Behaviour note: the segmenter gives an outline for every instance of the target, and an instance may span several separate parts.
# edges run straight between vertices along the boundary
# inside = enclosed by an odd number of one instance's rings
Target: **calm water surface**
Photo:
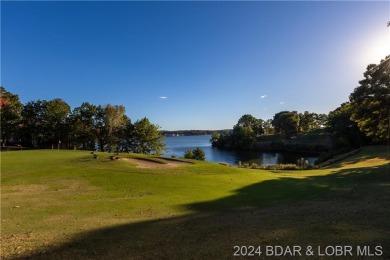
[[[186,150],[190,149],[192,150],[198,147],[202,148],[205,152],[207,161],[214,162],[225,162],[236,166],[240,160],[242,163],[247,162],[261,164],[268,164],[291,163],[295,164],[297,160],[303,157],[311,163],[314,163],[317,155],[300,153],[280,152],[266,152],[244,151],[238,151],[221,149],[212,147],[210,141],[211,135],[199,135],[197,136],[182,136],[166,137],[165,140],[166,146],[168,150],[164,155],[168,157],[174,155],[177,157],[183,157]]]

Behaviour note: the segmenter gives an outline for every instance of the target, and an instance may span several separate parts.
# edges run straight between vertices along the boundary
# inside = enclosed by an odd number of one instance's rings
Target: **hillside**
[[[260,137],[258,141],[254,144],[253,149],[263,151],[290,151],[313,152],[320,152],[329,151],[332,146],[332,142],[329,133],[324,129],[317,129],[311,131],[299,133],[294,139],[290,140],[284,140],[281,136],[277,135],[265,135]]]
[[[134,159],[164,165],[170,162],[162,158],[129,154],[120,155],[121,159],[111,161],[109,154],[99,153],[96,160],[86,151],[58,151],[54,150],[7,152],[1,153],[2,161],[1,171],[2,191],[1,201],[2,219],[2,256],[6,259],[20,259],[28,257],[35,259],[104,259],[163,258],[170,259],[197,258],[233,258],[234,245],[285,245],[317,246],[340,245],[381,247],[383,253],[379,258],[390,258],[390,226],[388,218],[390,214],[390,172],[385,147],[368,147],[334,166],[323,169],[304,171],[273,171],[242,169],[205,162],[185,161],[190,164],[171,167],[139,167]]]

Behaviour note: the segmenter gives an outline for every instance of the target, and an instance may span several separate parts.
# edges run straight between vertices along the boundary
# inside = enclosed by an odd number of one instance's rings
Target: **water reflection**
[[[296,164],[297,160],[303,157],[311,163],[314,163],[317,155],[301,153],[281,152],[265,152],[243,151],[221,149],[212,147],[209,141],[211,137],[210,135],[202,135],[200,136],[184,136],[166,137],[165,140],[166,145],[169,151],[164,154],[165,156],[169,157],[173,155],[177,157],[183,157],[185,151],[189,149],[194,149],[197,147],[201,147],[205,152],[207,161],[216,162],[224,162],[233,165],[237,165],[240,160],[243,163],[272,164],[284,164],[289,163]]]

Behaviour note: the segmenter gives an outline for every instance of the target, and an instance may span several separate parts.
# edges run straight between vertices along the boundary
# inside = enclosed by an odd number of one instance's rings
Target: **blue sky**
[[[1,85],[19,96],[23,104],[32,100],[62,98],[74,109],[85,101],[98,105],[124,105],[128,116],[134,121],[146,117],[165,130],[186,129],[220,129],[231,128],[243,114],[251,114],[257,118],[268,119],[278,112],[285,110],[309,111],[319,113],[328,113],[345,101],[361,79],[368,63],[377,63],[390,52],[390,29],[385,25],[390,19],[390,5],[388,1],[374,2],[312,2],[308,1],[298,2],[109,2],[19,2],[1,1]]]

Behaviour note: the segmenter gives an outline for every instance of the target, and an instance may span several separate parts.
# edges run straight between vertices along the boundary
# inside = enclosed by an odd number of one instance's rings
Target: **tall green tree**
[[[74,108],[69,118],[68,123],[71,129],[71,133],[72,145],[74,148],[81,149],[86,149],[93,150],[95,149],[95,145],[97,138],[96,119],[97,107],[94,105],[87,102],[83,102],[81,106]]]
[[[0,89],[0,113],[1,119],[0,117],[1,127],[1,146],[4,146],[6,142],[12,139],[17,137],[19,131],[22,118],[22,113],[23,106],[19,99],[18,95],[8,92],[5,88],[1,86]]]
[[[256,141],[256,135],[252,128],[238,125],[235,125],[231,134],[229,137],[230,144],[235,148],[242,149],[250,149],[252,146]]]
[[[256,118],[249,114],[245,114],[238,120],[237,124],[233,126],[233,130],[230,132],[226,132],[223,134],[214,133],[211,139],[212,145],[218,147],[227,147],[241,149],[250,149],[257,140],[260,135],[264,134],[263,124],[264,124],[263,120]]]
[[[276,114],[275,113],[272,123],[274,127],[276,132],[281,134],[285,139],[290,139],[297,135],[298,131],[299,123],[299,114],[295,111],[282,111]]]
[[[128,148],[131,151],[136,153],[153,154],[161,154],[166,150],[164,141],[163,143],[164,136],[159,130],[159,126],[150,123],[149,119],[145,118],[142,119],[135,122],[131,127],[131,131],[128,132],[127,140]]]
[[[215,144],[213,143],[219,142],[217,141],[221,138],[221,134],[217,132],[213,132],[211,136],[210,143]]]
[[[324,114],[315,114],[315,119],[314,123],[315,125],[315,129],[321,128],[326,126],[327,124],[328,119],[328,115]]]
[[[56,146],[60,141],[63,142],[67,138],[69,129],[67,127],[67,118],[70,112],[70,107],[66,102],[61,99],[54,99],[50,101],[43,100],[31,101],[24,106],[22,111],[23,139],[26,145],[34,147],[48,148]]]
[[[125,115],[124,117],[124,121],[123,125],[120,130],[119,134],[120,138],[119,147],[119,151],[124,152],[133,152],[133,145],[132,147],[134,131],[134,126],[132,123],[130,118]]]
[[[276,133],[275,132],[275,130],[272,124],[272,119],[268,119],[264,121],[263,122],[263,126],[264,134],[268,135]]]
[[[100,151],[104,151],[108,142],[108,130],[106,126],[106,116],[104,107],[100,106],[99,104],[96,108],[95,118],[94,123],[94,129],[95,127],[97,141],[99,148]]]
[[[214,132],[211,137],[210,141],[213,147],[224,147],[227,143],[231,143],[232,135],[232,133],[228,131],[224,131],[226,132],[220,133]]]
[[[125,121],[125,107],[121,105],[117,105],[113,106],[109,104],[107,104],[104,110],[105,114],[105,124],[107,131],[107,150],[110,152],[114,151],[119,149],[121,130],[123,128]]]
[[[230,143],[233,147],[243,149],[247,149],[251,148],[256,141],[258,137],[264,133],[263,126],[263,120],[255,118],[252,115],[246,114],[239,119],[237,123],[233,128],[233,130],[229,138]]]
[[[263,125],[263,120],[255,118],[255,117],[249,114],[245,114],[239,119],[236,125],[236,127],[245,128],[250,128],[253,133],[255,136],[255,138],[263,134],[264,134]]]
[[[69,129],[67,123],[67,119],[71,111],[70,106],[63,100],[58,98],[46,102],[44,109],[43,122],[45,130],[45,134],[52,147],[56,145],[60,142],[65,143],[68,135]]]
[[[350,102],[346,102],[336,109],[330,112],[328,118],[328,131],[330,132],[333,143],[333,147],[336,149],[347,147],[345,148],[355,148],[365,144],[369,141],[365,136],[360,130],[357,123],[351,120],[351,117],[353,113],[353,109]]]
[[[307,111],[303,112],[305,113],[299,113],[299,131],[302,132],[318,129],[325,126],[327,122],[327,115],[325,114],[319,114]]]
[[[307,111],[306,111],[302,114],[303,113],[299,113],[299,130],[304,132],[315,129],[315,113],[311,113]]]
[[[382,142],[387,139],[390,125],[390,64],[383,66],[372,64],[368,66],[366,71],[364,74],[364,79],[358,82],[360,85],[350,94],[350,100],[353,111],[351,118],[355,121],[362,132],[367,136],[372,138],[376,142]],[[382,64],[388,60],[389,60],[390,56],[388,56],[380,63]]]
[[[45,123],[43,119],[45,112],[46,101],[38,100],[34,101],[30,101],[23,106],[22,115],[22,139],[23,145],[34,148],[39,147],[43,148],[45,144],[47,139],[45,133]]]

